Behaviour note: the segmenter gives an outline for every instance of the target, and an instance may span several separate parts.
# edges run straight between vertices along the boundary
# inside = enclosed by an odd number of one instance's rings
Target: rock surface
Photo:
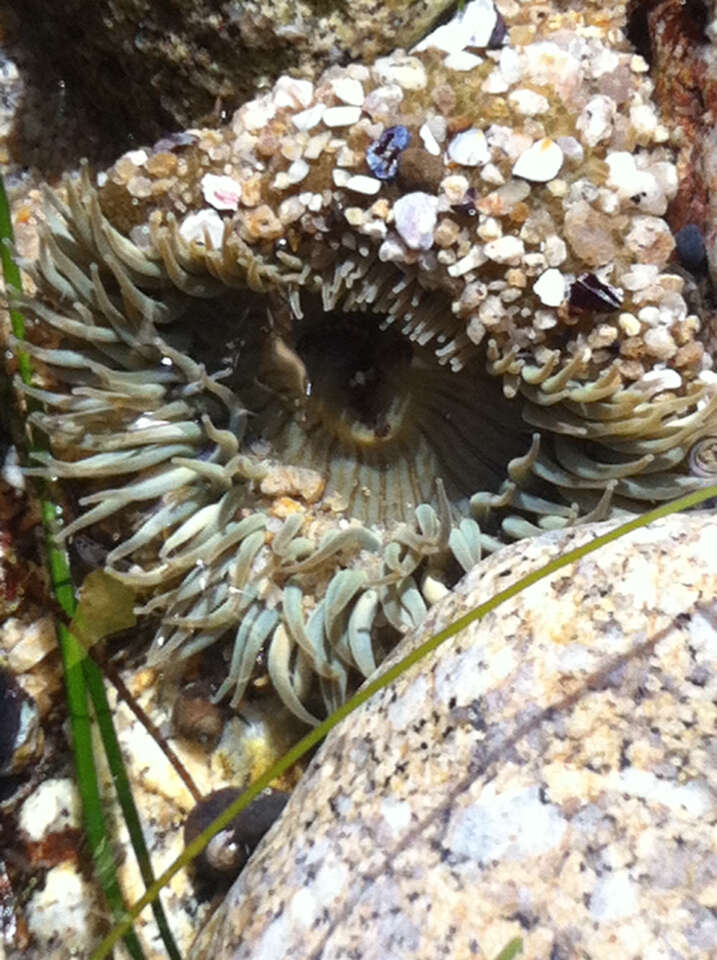
[[[39,165],[47,176],[75,164],[83,154],[106,159],[128,147],[128,137],[152,141],[173,130],[191,126],[214,111],[231,110],[284,71],[311,77],[334,63],[370,60],[399,46],[412,46],[430,27],[433,21],[449,6],[448,0],[397,0],[385,4],[367,0],[339,3],[311,0],[224,2],[217,0],[169,0],[160,4],[142,0],[71,0],[49,5],[40,0],[26,0],[21,13],[13,0],[0,0],[0,43],[5,36],[25,82],[25,102],[14,146],[17,161]],[[70,125],[78,140],[74,159],[69,156],[62,129]],[[53,152],[58,138],[65,147],[58,162]]]
[[[523,958],[693,958],[710,956],[717,940],[717,786],[714,737],[717,719],[717,516],[698,514],[664,520],[606,547],[532,587],[464,631],[369,702],[330,736],[292,797],[283,818],[272,829],[193,948],[192,958],[352,960],[495,957],[512,937],[523,937]],[[421,635],[407,639],[391,662],[448,622],[567,549],[588,542],[605,524],[552,534],[508,548],[479,565],[429,616]]]

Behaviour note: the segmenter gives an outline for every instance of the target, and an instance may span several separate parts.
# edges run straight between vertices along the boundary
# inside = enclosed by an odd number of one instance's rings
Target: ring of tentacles
[[[623,385],[611,366],[591,381],[576,376],[580,363],[516,364],[516,355],[499,355],[492,345],[460,355],[461,341],[447,295],[408,265],[381,262],[372,247],[347,234],[304,257],[280,248],[272,264],[258,259],[228,221],[221,243],[185,241],[172,218],[150,220],[151,245],[142,250],[107,222],[86,170],[79,180],[66,180],[67,204],[49,191],[48,219],[34,272],[42,296],[25,304],[38,323],[28,348],[42,378],[23,392],[43,405],[29,419],[52,438],[52,449],[35,471],[81,484],[80,512],[61,534],[66,541],[85,528],[103,531],[111,544],[105,568],[144,597],[140,610],[158,622],[148,662],[159,665],[191,656],[219,641],[232,642],[226,678],[216,695],[238,705],[257,670],[267,671],[279,696],[294,714],[310,724],[342,702],[355,681],[372,673],[383,655],[482,555],[507,541],[577,522],[634,512],[647,502],[673,497],[712,476],[715,440],[703,438],[715,416],[715,398],[706,403],[701,388],[655,398]],[[694,469],[696,440],[712,445],[706,470]]]

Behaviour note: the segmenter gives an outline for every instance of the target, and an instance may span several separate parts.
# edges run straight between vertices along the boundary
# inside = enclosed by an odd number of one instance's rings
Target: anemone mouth
[[[227,680],[217,693],[239,704],[261,657],[280,697],[303,720],[314,723],[313,702],[333,710],[345,697],[351,676],[371,674],[387,644],[422,620],[428,606],[485,552],[510,540],[672,496],[706,481],[688,474],[688,453],[717,419],[717,393],[698,383],[675,392],[667,370],[627,389],[613,364],[594,372],[586,350],[562,358],[546,349],[530,364],[517,348],[502,352],[494,339],[478,350],[462,330],[449,295],[411,269],[380,262],[374,251],[323,247],[307,253],[306,263],[278,248],[263,259],[249,249],[228,220],[221,245],[183,241],[173,221],[153,224],[153,246],[145,253],[108,224],[85,174],[79,185],[68,182],[69,208],[54,197],[35,274],[42,296],[28,305],[43,336],[28,348],[46,379],[23,390],[45,406],[30,419],[52,438],[53,455],[41,455],[37,472],[86,484],[79,515],[64,530],[65,539],[90,526],[109,525],[111,544],[105,568],[144,594],[140,611],[160,620],[149,661],[161,665],[233,636]]]
[[[417,506],[425,502],[437,507],[436,480],[442,479],[455,516],[467,513],[467,501],[476,490],[499,488],[508,461],[524,452],[530,437],[517,405],[503,396],[499,382],[487,375],[478,357],[457,373],[440,363],[433,350],[410,340],[372,312],[343,312],[338,305],[326,313],[316,295],[303,295],[299,315],[285,303],[257,294],[238,311],[238,296],[231,291],[227,296],[191,307],[184,329],[173,338],[211,371],[227,364],[222,383],[240,397],[247,410],[243,447],[258,459],[312,470],[319,476],[323,500],[350,519],[387,528],[399,521],[410,521]],[[217,344],[224,345],[227,355],[218,363]],[[192,331],[211,330],[210,337],[198,338]]]

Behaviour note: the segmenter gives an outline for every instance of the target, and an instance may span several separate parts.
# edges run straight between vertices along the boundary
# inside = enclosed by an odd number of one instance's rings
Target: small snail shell
[[[696,476],[717,481],[717,436],[707,436],[694,444],[689,453],[689,468],[691,473]]]
[[[202,880],[213,882],[231,882],[239,873],[264,834],[279,816],[288,800],[287,793],[269,788],[263,791],[223,830],[212,839],[195,861],[195,869]],[[222,812],[238,797],[241,791],[233,787],[228,787],[210,793],[196,805],[187,818],[184,829],[184,842],[187,847]]]

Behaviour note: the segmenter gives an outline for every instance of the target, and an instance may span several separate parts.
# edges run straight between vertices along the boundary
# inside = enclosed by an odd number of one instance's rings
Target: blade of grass
[[[165,884],[182,868],[201,852],[213,836],[217,834],[263,790],[284,773],[299,759],[320,742],[333,728],[367,700],[449,639],[523,590],[598,549],[652,522],[677,512],[691,508],[717,495],[717,485],[713,485],[657,507],[595,538],[589,543],[565,553],[529,574],[456,620],[420,645],[400,661],[364,686],[341,707],[307,734],[258,778],[190,844],[131,908],[126,918],[117,925],[91,955],[90,960],[103,960],[147,905],[153,902]]]
[[[103,813],[91,738],[91,727],[88,706],[88,691],[93,706],[109,767],[144,883],[151,886],[154,876],[115,732],[100,670],[65,624],[56,619],[56,632],[63,661],[68,707],[72,730],[73,749],[86,831],[97,873],[116,923],[126,914],[120,890]],[[56,539],[61,523],[61,513],[52,500],[48,484],[39,484],[40,503],[50,578],[55,598],[69,620],[78,612],[67,553],[57,545]],[[9,207],[3,181],[0,176],[0,257],[8,296],[22,292],[20,271],[11,255],[12,227]],[[181,960],[161,904],[157,900],[153,906],[156,921],[168,955],[173,960]],[[22,312],[9,305],[12,331],[19,340],[24,339],[25,325]],[[19,373],[24,383],[30,384],[32,368],[28,355],[20,349],[17,355]],[[132,957],[143,960],[144,953],[133,929],[124,941]],[[5,387],[5,372],[1,369],[0,376]],[[7,385],[7,393],[12,396],[12,389]],[[37,406],[28,402],[30,409]]]
[[[68,710],[70,714],[77,780],[82,802],[85,832],[89,842],[97,876],[100,882],[115,922],[120,921],[127,913],[118,882],[113,853],[106,829],[92,746],[91,720],[88,705],[87,690],[82,663],[84,656],[82,649],[77,640],[62,622],[57,622],[56,627],[63,661]],[[124,942],[131,956],[137,960],[142,960],[144,954],[134,929],[125,933]]]
[[[145,887],[150,887],[155,880],[148,851],[145,843],[139,818],[135,805],[113,724],[111,711],[107,698],[102,674],[100,669],[92,658],[85,655],[83,662],[86,683],[93,701],[96,716],[115,787]],[[153,905],[158,907],[154,912],[155,918],[161,937],[170,960],[181,960],[181,955],[176,945],[161,903],[158,899]]]
[[[523,946],[522,939],[518,937],[511,940],[503,949],[495,959],[496,960],[512,960],[522,952]]]

